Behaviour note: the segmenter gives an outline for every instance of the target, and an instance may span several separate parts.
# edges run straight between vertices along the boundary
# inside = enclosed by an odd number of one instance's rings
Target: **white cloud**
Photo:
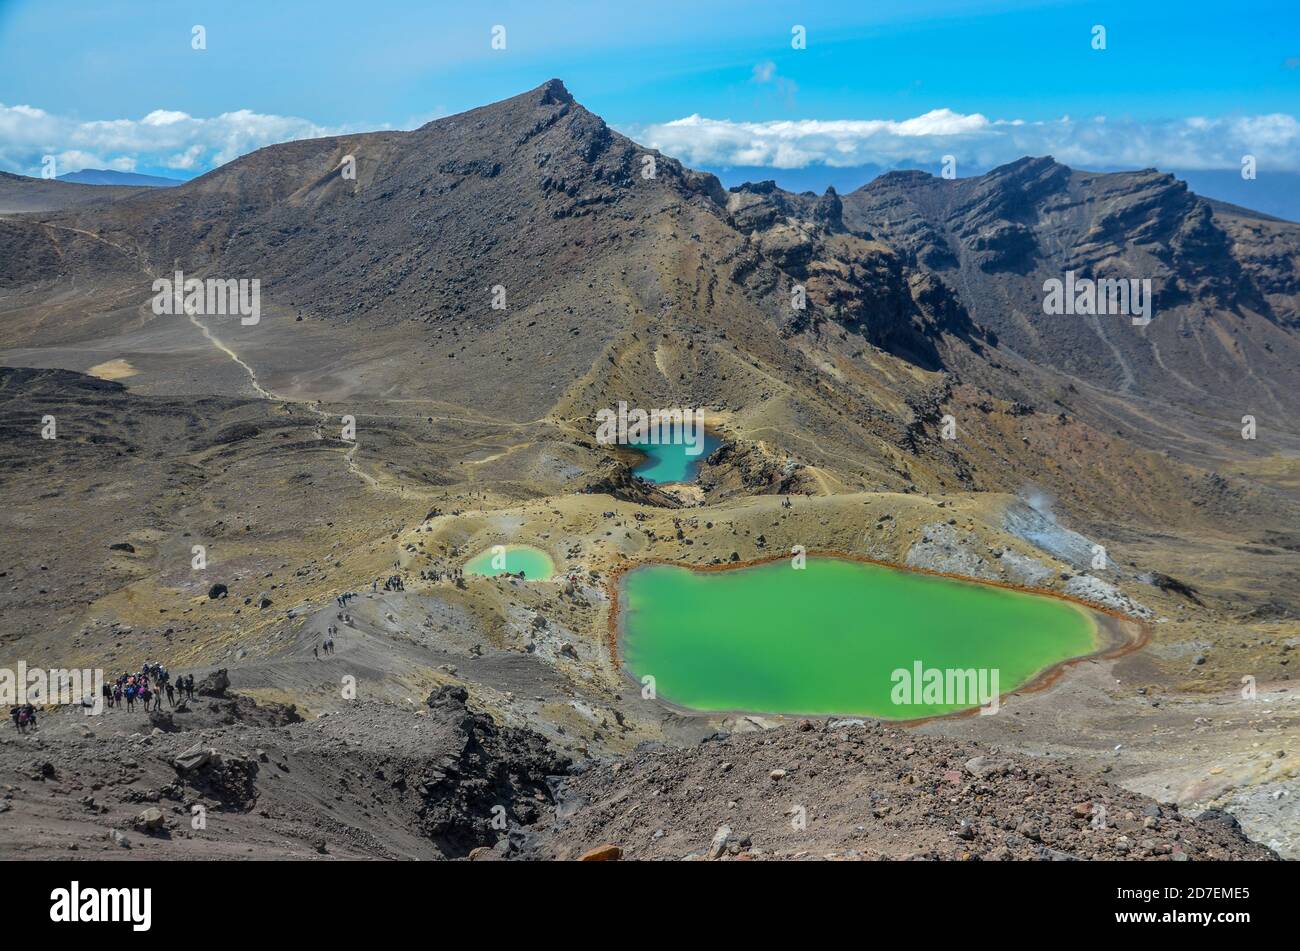
[[[161,167],[196,172],[205,171],[263,146],[290,140],[341,134],[355,129],[326,127],[302,118],[261,114],[243,109],[201,119],[179,111],[156,109],[142,118],[83,121],[54,115],[28,105],[7,106],[0,102],[0,169],[39,176],[43,155],[55,155],[58,175],[86,168],[109,168],[126,171],[141,167]]]
[[[191,118],[187,113],[177,111],[155,110],[144,117],[142,121],[143,125],[156,126],[171,125]]]
[[[786,77],[778,75],[776,64],[770,60],[765,60],[754,65],[751,76],[751,81],[756,84],[771,86],[775,95],[783,101],[787,108],[793,108],[798,87],[796,83]]]
[[[1080,168],[1141,167],[1188,170],[1239,168],[1243,154],[1256,155],[1260,169],[1300,171],[1300,118],[1285,113],[1147,121],[1096,116],[1047,120],[999,119],[939,109],[905,119],[785,120],[742,122],[693,115],[670,122],[626,129],[632,137],[696,167],[751,166],[790,169],[822,164],[836,167],[938,164],[946,154],[956,156],[959,168],[991,167],[1027,155],[1053,155],[1060,161]],[[266,145],[297,139],[371,130],[385,126],[329,127],[298,117],[263,114],[244,109],[202,119],[176,110],[156,109],[139,119],[80,120],[52,114],[34,106],[0,104],[0,169],[39,176],[44,155],[55,155],[59,174],[90,168],[164,168],[198,174]],[[768,61],[754,66],[753,80],[791,98],[795,90]],[[413,118],[406,127],[422,124],[428,117]]]
[[[203,145],[196,144],[191,146],[183,152],[169,156],[161,160],[161,164],[168,168],[183,170],[193,170],[199,167],[199,163],[203,154]]]
[[[1300,121],[1294,115],[1278,114],[1216,118],[1196,117],[1148,122],[1095,116],[1080,120],[1066,116],[1056,120],[990,119],[978,113],[962,114],[942,108],[909,119],[810,120],[745,122],[695,116],[627,130],[638,141],[696,167],[754,166],[789,169],[821,164],[836,167],[941,162],[943,155],[956,155],[959,165],[991,167],[1027,155],[1053,155],[1060,161],[1080,168],[1147,167],[1188,170],[1240,168],[1243,154],[1255,155],[1261,167],[1300,172]]]

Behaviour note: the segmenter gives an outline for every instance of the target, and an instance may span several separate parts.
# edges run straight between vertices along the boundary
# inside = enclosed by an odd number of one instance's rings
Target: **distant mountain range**
[[[353,392],[445,401],[507,420],[578,419],[625,399],[649,406],[746,407],[736,427],[854,461],[883,485],[909,471],[889,453],[928,454],[948,485],[973,477],[931,430],[958,383],[993,397],[1088,418],[1111,433],[1138,430],[1148,447],[1202,453],[1211,441],[1237,435],[1244,414],[1257,415],[1275,431],[1300,415],[1300,226],[1198,196],[1174,176],[1156,171],[1097,173],[1074,170],[1048,157],[1025,157],[977,177],[949,180],[918,171],[888,173],[851,192],[792,193],[769,181],[724,188],[714,175],[688,168],[615,132],[553,80],[529,92],[415,129],[320,138],[267,146],[173,189],[141,189],[95,204],[70,203],[0,222],[0,283],[13,297],[0,349],[30,353],[54,340],[87,342],[125,333],[143,350],[174,332],[175,320],[140,313],[158,275],[259,279],[265,312],[253,360],[269,382],[308,397]],[[1125,314],[1044,313],[1046,283],[1068,277],[1149,282],[1154,320],[1139,328]],[[1053,462],[1012,447],[1017,457],[984,462],[981,485],[1053,477]],[[0,205],[6,194],[85,186],[0,177]],[[368,360],[364,376],[338,363],[342,352]],[[509,297],[504,310],[491,307],[490,292],[499,285]]]
[[[1193,170],[1165,169],[1168,173],[1185,182],[1194,191],[1202,196],[1238,205],[1291,222],[1300,222],[1300,172],[1261,170],[1256,180],[1243,179],[1238,170]],[[773,180],[783,189],[796,192],[809,191],[820,193],[830,186],[843,193],[852,191],[892,171],[920,170],[934,173],[938,168],[915,165],[890,168],[874,165],[842,167],[812,165],[804,168],[780,169],[765,167],[706,167],[706,171],[716,174],[725,186],[732,187],[759,180]],[[977,177],[991,171],[992,167],[966,166],[959,168],[960,177]],[[1120,172],[1129,170],[1114,168],[1098,168],[1096,172]]]
[[[1291,222],[1300,222],[1300,173],[1265,170],[1256,179],[1244,180],[1237,170],[1190,170],[1168,169],[1168,173],[1181,180],[1201,196],[1242,206],[1267,215]],[[876,165],[837,167],[815,165],[804,168],[780,169],[765,167],[706,167],[702,170],[716,175],[725,187],[733,187],[756,181],[773,180],[785,191],[821,193],[829,187],[845,194],[859,188],[892,171],[931,170],[920,166],[903,166],[892,168]],[[58,176],[58,180],[77,184],[137,187],[174,187],[185,184],[186,180],[106,169],[84,169]],[[961,177],[977,177],[992,171],[992,167],[968,167],[961,169]],[[1126,169],[1100,168],[1097,172],[1122,172]]]
[[[58,180],[79,184],[154,187],[173,187],[185,184],[183,180],[143,174],[124,172],[106,169],[83,169],[78,171],[58,176]]]
[[[49,212],[85,204],[100,204],[137,193],[142,190],[139,186],[85,185],[64,180],[22,176],[0,171],[0,213]]]

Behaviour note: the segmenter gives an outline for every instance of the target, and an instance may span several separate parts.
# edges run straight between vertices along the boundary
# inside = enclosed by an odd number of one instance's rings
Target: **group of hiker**
[[[454,583],[463,583],[464,575],[463,569],[458,567],[444,568],[437,568],[420,569],[419,574],[420,580],[437,582],[448,581]],[[395,574],[385,578],[375,578],[372,582],[372,593],[377,593],[381,590],[386,591],[400,592],[405,590],[403,577],[399,574]],[[339,596],[336,600],[340,606],[346,606],[347,600],[356,596],[350,594]]]
[[[106,708],[116,707],[134,711],[137,702],[141,703],[145,712],[161,709],[162,697],[166,696],[170,706],[175,707],[178,701],[193,700],[195,693],[194,675],[177,676],[174,681],[169,671],[161,664],[147,661],[138,672],[124,673],[113,681],[102,684],[102,698]],[[36,726],[37,710],[31,703],[11,707],[10,717],[21,734]]]
[[[333,637],[337,631],[337,627],[331,623],[327,629],[326,635],[319,648],[313,645],[313,655],[319,660],[322,653],[326,655],[332,655],[335,651],[335,645]],[[340,614],[340,619],[344,616]]]
[[[125,702],[127,710],[133,710],[137,701],[142,703],[145,711],[160,710],[164,693],[170,706],[175,707],[178,694],[181,701],[194,700],[194,675],[177,676],[174,683],[168,670],[162,664],[146,662],[138,673],[132,672],[121,675],[112,684],[104,683],[103,694],[106,706],[121,708]]]

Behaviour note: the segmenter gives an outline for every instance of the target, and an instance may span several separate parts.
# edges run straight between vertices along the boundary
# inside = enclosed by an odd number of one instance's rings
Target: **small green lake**
[[[547,553],[532,546],[511,544],[502,546],[494,546],[474,556],[464,565],[464,572],[468,574],[487,576],[524,573],[524,579],[532,581],[547,580],[554,574],[555,568],[553,561]]]
[[[703,449],[697,454],[690,454],[685,443],[672,443],[653,445],[646,442],[631,442],[626,445],[647,457],[633,468],[633,473],[657,484],[691,482],[697,477],[699,468],[704,459],[721,445],[721,439],[706,430],[703,436]]]
[[[1095,652],[1098,638],[1096,623],[1086,610],[1059,599],[837,558],[809,556],[804,569],[793,568],[790,559],[734,569],[701,572],[675,566],[647,565],[626,572],[619,581],[619,625],[623,663],[637,680],[652,674],[659,699],[697,711],[862,715],[887,719],[913,719],[983,705],[988,695],[1012,691],[1059,661]],[[981,670],[983,692],[957,693],[953,679],[945,693],[921,689],[935,670],[944,678]]]

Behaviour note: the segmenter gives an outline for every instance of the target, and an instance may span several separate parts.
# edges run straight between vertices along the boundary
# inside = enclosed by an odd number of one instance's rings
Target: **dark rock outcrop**
[[[200,696],[217,697],[225,697],[230,684],[230,680],[226,669],[222,668],[215,671],[202,678],[196,685],[195,690]]]

